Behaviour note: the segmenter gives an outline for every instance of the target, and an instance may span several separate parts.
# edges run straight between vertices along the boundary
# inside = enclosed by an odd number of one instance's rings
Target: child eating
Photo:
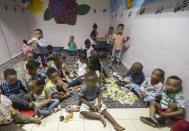
[[[1,89],[0,92],[0,131],[26,131],[20,127],[15,124],[26,124],[33,123],[40,124],[41,122],[39,118],[29,117],[21,115],[20,112],[16,111],[12,106],[12,103],[10,99],[3,95],[2,94]]]
[[[35,101],[35,111],[38,116],[46,117],[50,115],[54,112],[55,112],[55,108],[57,107],[59,103],[59,99],[52,99],[52,98],[47,96],[47,92],[44,89],[45,84],[45,80],[41,79],[37,79],[39,80],[34,80],[34,85],[35,85],[32,91],[33,93],[33,97]]]
[[[61,101],[65,99],[70,96],[71,96],[71,93],[67,91],[67,87],[66,86],[60,78],[58,73],[56,69],[52,68],[49,68],[47,71],[47,75],[49,79],[49,81],[48,79],[45,85],[45,91],[47,94],[47,98],[59,99]]]
[[[118,124],[115,120],[107,111],[107,110],[106,106],[102,103],[101,96],[101,89],[97,83],[97,77],[95,73],[93,72],[89,72],[87,75],[86,83],[81,89],[79,95],[80,100],[81,104],[80,109],[80,113],[85,117],[89,119],[96,120],[100,120],[103,124],[105,128],[106,126],[106,120],[104,119],[107,119],[117,131],[122,131],[126,129],[124,128]]]
[[[123,33],[124,29],[124,25],[123,24],[119,24],[117,27],[117,31],[115,35],[114,33],[112,40],[113,38],[113,46],[112,59],[112,63],[113,65],[116,61],[120,66],[121,62],[122,52],[124,44],[125,43],[130,39],[129,37],[124,35]]]
[[[148,103],[154,100],[159,96],[161,91],[163,88],[163,83],[162,83],[164,79],[164,71],[160,69],[155,69],[155,71],[154,69],[152,73],[150,78],[149,76],[141,85],[141,86],[136,85],[133,90],[138,94],[136,95],[139,95],[142,100],[143,98],[143,101]]]
[[[176,120],[183,119],[185,114],[185,101],[182,92],[182,80],[177,76],[171,76],[169,77],[168,77],[165,85],[165,89],[161,94],[161,98],[160,102],[153,101],[150,106],[150,117],[140,117],[141,121],[142,121],[147,124],[154,127],[160,127],[168,125],[171,122]],[[157,114],[161,117],[157,118],[156,119],[156,115]]]
[[[11,99],[12,103],[13,103],[13,107],[14,107],[21,110],[30,109],[32,109],[33,105],[31,102],[31,98],[29,94],[28,95],[28,90],[24,87],[21,81],[17,79],[17,72],[13,69],[9,68],[4,71],[4,74],[5,82],[1,83],[0,87],[2,94],[10,99]]]

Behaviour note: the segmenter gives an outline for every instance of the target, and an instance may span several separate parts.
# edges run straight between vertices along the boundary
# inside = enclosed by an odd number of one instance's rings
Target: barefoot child
[[[34,80],[35,85],[32,91],[33,91],[33,97],[35,101],[35,111],[38,116],[46,117],[50,115],[54,112],[55,112],[55,108],[57,107],[59,103],[59,99],[54,99],[50,98],[52,97],[48,98],[47,93],[44,89],[45,84],[45,80],[41,79],[37,79],[39,80]]]
[[[125,43],[130,39],[129,37],[124,35],[123,30],[124,32],[124,26],[123,24],[119,24],[117,27],[117,31],[115,35],[114,33],[112,40],[113,38],[113,46],[112,59],[112,63],[113,65],[115,61],[116,62],[120,65],[121,64],[121,60],[122,52],[124,44]]]
[[[81,89],[80,93],[79,94],[81,105],[80,109],[80,113],[85,117],[89,119],[98,120],[100,120],[103,124],[105,128],[106,126],[106,119],[110,122],[117,131],[122,131],[126,129],[124,128],[118,124],[115,120],[107,111],[107,107],[102,103],[101,96],[101,90],[98,84],[97,83],[97,77],[95,73],[93,72],[89,72],[87,75],[86,82],[87,80],[86,85],[84,85]]]
[[[165,126],[176,120],[183,119],[185,114],[185,101],[182,92],[182,80],[177,76],[172,76],[168,77],[165,85],[165,89],[161,94],[161,98],[162,96],[160,103],[153,101],[150,106],[150,117],[141,117],[140,120],[147,124],[154,127],[160,127]],[[156,118],[156,114],[157,114],[161,117],[160,118]]]
[[[155,71],[154,69],[152,73],[150,78],[149,76],[141,85],[141,86],[136,85],[134,88],[134,92],[136,92],[144,102],[149,103],[154,100],[159,96],[161,91],[163,88],[163,87],[164,71],[160,69],[155,69]]]
[[[25,124],[34,123],[39,124],[41,123],[40,119],[31,117],[27,117],[20,114],[21,113],[17,111],[12,107],[12,103],[10,99],[5,96],[1,94],[1,89],[0,91],[0,131],[26,131],[20,127],[15,124]]]

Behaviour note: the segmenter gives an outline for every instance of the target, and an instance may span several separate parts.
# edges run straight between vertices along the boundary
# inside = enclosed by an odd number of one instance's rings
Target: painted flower
[[[76,1],[77,0],[49,0],[49,4],[47,9],[46,10],[44,14],[44,19],[47,20],[51,20],[49,19],[54,18],[56,22],[56,23],[61,24],[66,24],[75,25],[77,19],[77,15],[83,15],[87,14],[90,10],[90,6],[86,5],[87,4],[78,5]]]

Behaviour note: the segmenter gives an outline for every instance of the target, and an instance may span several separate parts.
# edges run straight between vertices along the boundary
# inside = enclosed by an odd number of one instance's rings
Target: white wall
[[[0,65],[1,64],[9,60],[13,57],[17,55],[21,52],[22,42],[23,39],[28,39],[29,37],[29,31],[27,26],[27,22],[25,18],[26,13],[21,11],[23,10],[22,9],[19,5],[12,3],[4,1],[0,1],[0,24],[1,32],[0,30],[1,44],[2,46],[0,47],[1,57],[0,59],[1,61]],[[6,5],[8,6],[8,10],[5,10],[4,7]],[[14,11],[13,7],[16,7],[16,11]]]
[[[113,18],[111,24],[115,26],[120,23],[125,24],[126,31],[131,35],[131,40],[127,44],[131,46],[124,55],[123,60],[126,64],[130,66],[137,61],[142,62],[146,76],[149,76],[151,72],[154,68],[162,68],[166,72],[166,76],[175,75],[180,76],[183,80],[184,92],[186,100],[187,106],[187,114],[189,119],[189,95],[188,97],[189,91],[189,73],[188,69],[189,61],[189,50],[188,52],[189,46],[189,12],[179,12],[176,14],[169,12],[157,15],[151,14],[139,16],[136,13],[138,9],[136,7],[132,12],[132,17],[128,18],[129,11],[125,11],[122,18],[118,17],[117,19]]]
[[[76,1],[80,4],[87,4],[91,6],[91,10],[87,15],[81,16],[78,15],[78,17],[76,25],[74,26],[63,24],[56,24],[56,23],[53,18],[49,21],[44,21],[43,18],[43,13],[39,16],[29,16],[30,30],[32,31],[36,28],[40,28],[43,29],[44,33],[44,36],[46,40],[47,44],[51,44],[57,46],[63,46],[67,47],[67,43],[70,35],[74,35],[75,36],[75,40],[79,47],[83,46],[84,42],[88,37],[89,39],[90,32],[92,31],[92,27],[95,22],[96,22],[99,27],[99,31],[100,35],[104,35],[109,25],[110,17],[109,11],[108,11],[105,13],[103,13],[103,9],[108,9],[109,7],[108,0],[78,0]],[[97,9],[97,13],[95,14],[93,13],[93,9]],[[45,9],[48,5],[48,2],[46,2]],[[30,32],[32,37],[32,34],[33,32]]]

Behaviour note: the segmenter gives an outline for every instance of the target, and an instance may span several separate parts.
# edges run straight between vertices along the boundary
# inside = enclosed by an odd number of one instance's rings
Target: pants
[[[52,99],[49,104],[45,107],[41,109],[37,110],[36,109],[36,113],[38,116],[42,116],[46,117],[50,115],[54,112],[54,107],[55,109],[58,105],[60,101],[58,100],[60,99]]]
[[[150,102],[154,100],[155,98],[152,96],[148,95],[144,97],[143,100],[145,102]],[[133,88],[134,90],[137,94],[140,94],[141,90],[141,87],[137,85]]]
[[[13,94],[9,96],[9,98],[12,102],[14,108],[15,106],[15,108],[20,110],[24,110],[29,108],[29,104],[31,100],[31,99],[30,95],[22,92],[22,93],[15,95],[17,94]]]
[[[4,126],[0,126],[0,131],[24,131],[26,130],[22,129],[23,128],[16,125],[17,124],[28,124],[33,122],[31,118],[31,117],[24,116],[22,115],[18,112],[16,112],[16,114],[13,118],[13,123],[12,123],[9,125]]]
[[[69,55],[72,56],[76,56],[77,54],[77,52],[75,51],[69,51]]]
[[[80,78],[78,78],[68,83],[68,88],[80,85],[83,83],[84,79]]]
[[[112,62],[114,61],[118,62],[121,62],[122,52],[122,50],[117,50],[113,49],[112,54]]]

